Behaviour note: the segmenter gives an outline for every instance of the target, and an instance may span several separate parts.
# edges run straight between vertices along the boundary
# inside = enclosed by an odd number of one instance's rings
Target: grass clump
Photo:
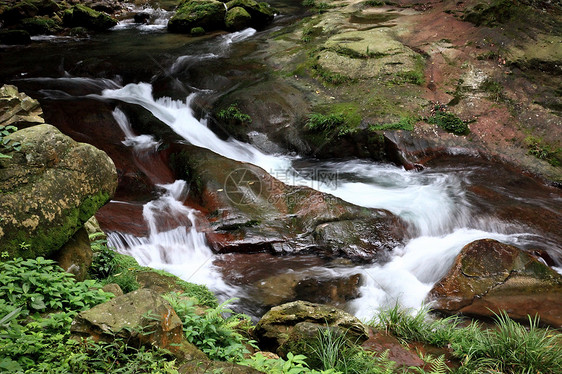
[[[528,149],[528,154],[533,156],[539,159],[547,161],[551,165],[556,167],[562,164],[562,148],[555,148],[549,145],[544,143],[543,139],[533,136],[529,136],[525,138],[525,143]]]
[[[442,128],[446,131],[452,133],[456,135],[467,135],[470,131],[468,125],[457,116],[453,113],[447,112],[441,107],[436,107],[433,116],[428,118],[427,122],[431,124],[435,124]]]
[[[331,84],[336,86],[344,84],[353,83],[354,79],[344,75],[337,73],[331,72],[325,69],[317,63],[311,65],[314,76],[319,78],[325,83]]]
[[[317,113],[310,114],[306,123],[305,128],[313,132],[322,134],[327,139],[334,137],[339,137],[354,133],[359,126],[361,121],[361,117],[356,106],[349,103],[341,103],[332,105],[330,108],[319,108],[329,111],[327,114]]]
[[[444,319],[431,321],[428,317],[428,309],[424,308],[415,314],[396,306],[388,310],[382,311],[375,320],[370,323],[375,326],[386,330],[404,341],[417,341],[443,347],[448,346],[461,365],[455,372],[460,373],[503,373],[507,374],[526,373],[557,373],[562,372],[562,335],[552,330],[539,328],[539,318],[529,318],[529,326],[526,327],[512,320],[503,312],[495,316],[495,328],[483,329],[479,324],[472,322],[466,326],[461,327],[462,320],[457,317],[449,317]]]

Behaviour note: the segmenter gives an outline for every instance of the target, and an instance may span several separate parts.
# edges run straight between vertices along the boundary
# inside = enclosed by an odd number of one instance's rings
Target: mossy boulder
[[[34,6],[38,9],[38,14],[43,15],[52,15],[61,10],[62,6],[53,0],[28,0],[28,3],[32,4]]]
[[[27,18],[21,21],[21,27],[32,35],[54,34],[61,29],[60,25],[54,20],[48,17],[41,17]]]
[[[170,304],[156,292],[148,289],[141,289],[118,297],[79,314],[72,323],[71,332],[75,338],[90,337],[97,341],[112,341],[116,336],[124,338],[130,346],[144,346],[142,345],[154,346],[168,350],[180,361],[188,361],[196,359],[202,361],[208,360],[205,354],[187,341],[183,332],[183,324]]]
[[[506,311],[511,318],[527,322],[527,315],[534,317],[537,313],[542,322],[558,327],[562,326],[562,276],[530,254],[513,246],[489,239],[474,241],[465,246],[458,255],[452,268],[430,291],[428,301],[432,302],[432,308],[437,311],[449,314],[458,313],[477,316],[490,317],[501,311]]]
[[[42,124],[17,131],[6,138],[12,141],[21,143],[21,150],[8,153],[11,158],[2,158],[0,162],[0,247],[12,257],[20,256],[26,258],[49,255],[64,245],[91,216],[112,197],[117,186],[117,173],[112,160],[102,151],[88,144],[76,142],[51,125]]]
[[[34,17],[39,14],[39,9],[34,5],[26,1],[22,1],[24,2],[19,2],[12,7],[8,8],[1,13],[0,18],[3,22],[5,26],[15,25],[20,21],[24,19]]]
[[[226,3],[226,5],[229,10],[238,7],[243,8],[251,17],[251,27],[262,28],[271,23],[274,17],[275,11],[268,3],[262,2],[257,2],[253,0],[233,0]]]
[[[290,302],[273,308],[264,315],[255,327],[254,334],[259,343],[261,349],[277,353],[283,356],[296,347],[303,345],[304,341],[298,341],[304,339],[311,340],[316,337],[318,329],[327,328],[333,329],[337,334],[344,334],[350,343],[359,344],[368,339],[368,330],[359,319],[344,311],[330,306],[301,301]]]
[[[168,30],[172,32],[183,33],[190,33],[193,28],[202,27],[204,30],[209,31],[220,29],[224,27],[224,22],[226,11],[225,5],[219,1],[213,0],[184,0],[178,7],[176,14],[172,17],[168,23]]]
[[[63,22],[66,27],[84,27],[96,31],[103,31],[109,29],[117,24],[117,20],[102,12],[100,12],[82,5],[76,5],[71,8],[66,10],[63,15]]]
[[[228,30],[235,31],[241,30],[248,27],[251,23],[252,18],[248,12],[244,8],[240,7],[235,7],[228,10],[226,14],[225,21],[225,25]]]

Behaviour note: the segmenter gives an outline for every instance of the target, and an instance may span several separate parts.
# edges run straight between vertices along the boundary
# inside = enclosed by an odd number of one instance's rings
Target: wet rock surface
[[[466,245],[458,256],[451,270],[433,288],[427,297],[436,311],[488,317],[503,310],[513,319],[527,321],[527,316],[538,315],[543,323],[558,327],[562,326],[562,276],[534,257],[515,247],[488,239],[474,242]]]
[[[344,256],[358,260],[372,261],[376,258],[384,258],[385,252],[393,248],[402,241],[407,234],[405,225],[399,218],[384,210],[360,208],[342,200],[307,187],[291,186],[285,184],[256,166],[237,162],[220,156],[210,151],[192,146],[173,147],[170,160],[178,178],[187,179],[197,203],[207,209],[210,226],[207,230],[207,238],[216,252],[248,252],[267,251],[281,253],[294,253],[304,251],[311,251],[329,256]]]

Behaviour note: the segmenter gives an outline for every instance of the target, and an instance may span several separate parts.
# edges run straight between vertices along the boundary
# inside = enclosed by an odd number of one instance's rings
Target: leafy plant
[[[214,308],[210,308],[205,311],[203,315],[197,314],[193,301],[182,294],[170,293],[164,296],[170,303],[182,321],[184,326],[184,332],[188,341],[194,344],[205,353],[213,360],[222,360],[239,361],[243,360],[245,354],[249,353],[246,345],[257,347],[254,341],[247,338],[241,333],[246,325],[248,328],[250,324],[249,318],[245,315],[233,314],[232,310],[225,307],[234,300],[231,299],[226,301]],[[231,315],[226,318],[226,314]]]
[[[94,253],[94,258],[91,266],[89,272],[92,277],[99,280],[104,284],[114,283],[118,284],[125,294],[138,289],[140,286],[136,280],[135,271],[141,267],[129,256],[122,255],[108,248],[106,239],[98,239],[91,243],[92,249]]]
[[[40,258],[24,260],[19,258],[10,261],[0,262],[0,313],[9,309],[13,310],[21,307],[21,315],[25,317],[36,312],[43,312],[53,310],[73,310],[77,311],[86,309],[110,299],[113,295],[96,288],[97,282],[93,280],[89,280],[82,282],[76,282],[72,275],[66,272],[53,261]]]
[[[6,137],[10,135],[10,134],[17,131],[17,127],[10,125],[4,126],[6,125],[0,125],[0,158],[11,158],[11,155],[4,154],[13,151],[21,151],[21,142],[12,141]]]
[[[306,363],[306,356],[302,355],[295,355],[291,352],[288,352],[286,360],[279,358],[268,358],[259,353],[256,354],[239,362],[239,364],[251,367],[257,370],[270,374],[338,374],[334,369],[330,369],[321,371],[310,369]]]
[[[237,104],[232,103],[228,108],[221,110],[217,113],[217,118],[227,122],[233,122],[239,124],[248,124],[252,123],[251,117],[247,114],[240,111]]]

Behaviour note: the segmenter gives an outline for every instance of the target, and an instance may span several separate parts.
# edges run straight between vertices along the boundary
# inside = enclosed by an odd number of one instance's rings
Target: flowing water
[[[11,56],[3,75],[24,90],[40,98],[48,117],[67,118],[75,105],[94,112],[104,107],[117,129],[92,129],[84,124],[63,126],[69,134],[82,141],[89,141],[112,155],[123,155],[122,165],[135,165],[142,170],[152,170],[153,189],[149,193],[112,202],[108,210],[134,212],[127,217],[132,221],[144,221],[148,229],[144,232],[123,229],[110,232],[108,242],[120,252],[133,255],[140,264],[169,271],[188,281],[205,284],[224,297],[241,297],[241,310],[257,315],[264,310],[250,305],[260,302],[254,296],[256,280],[271,274],[272,260],[277,273],[289,272],[322,277],[332,277],[361,274],[360,296],[345,306],[361,318],[370,319],[378,308],[396,303],[413,308],[419,308],[433,284],[445,274],[464,245],[478,239],[490,238],[521,247],[546,250],[558,266],[562,265],[562,244],[532,222],[534,216],[527,220],[510,217],[508,207],[516,205],[526,208],[538,207],[559,217],[562,207],[560,194],[522,176],[513,176],[501,166],[479,161],[458,161],[454,158],[430,165],[421,172],[407,171],[400,167],[363,160],[329,161],[309,160],[286,154],[265,154],[254,146],[232,139],[222,139],[207,127],[205,118],[196,115],[195,100],[214,96],[221,89],[233,86],[219,74],[223,69],[241,69],[239,60],[229,58],[232,52],[256,49],[254,41],[267,36],[252,29],[236,33],[215,35],[197,39],[165,33],[162,26],[169,15],[168,11],[147,9],[151,20],[149,25],[136,25],[129,21],[122,22],[109,34],[93,40],[46,40],[21,54]],[[386,209],[408,221],[411,239],[392,251],[389,261],[383,264],[355,265],[343,262],[328,263],[314,256],[216,255],[211,251],[203,233],[196,230],[202,218],[195,207],[185,206],[189,191],[184,180],[170,180],[170,175],[159,171],[157,152],[161,144],[152,134],[137,134],[132,128],[128,115],[111,103],[127,103],[142,107],[167,126],[185,142],[208,149],[225,157],[256,165],[288,184],[309,186],[364,207]],[[307,176],[310,169],[322,170],[333,175],[330,183]],[[237,263],[246,271],[228,273],[219,265],[226,260],[235,268]],[[482,187],[499,198],[483,199]],[[279,16],[276,27],[284,20]],[[34,58],[44,59],[41,65]],[[62,114],[55,116],[60,106]]]

